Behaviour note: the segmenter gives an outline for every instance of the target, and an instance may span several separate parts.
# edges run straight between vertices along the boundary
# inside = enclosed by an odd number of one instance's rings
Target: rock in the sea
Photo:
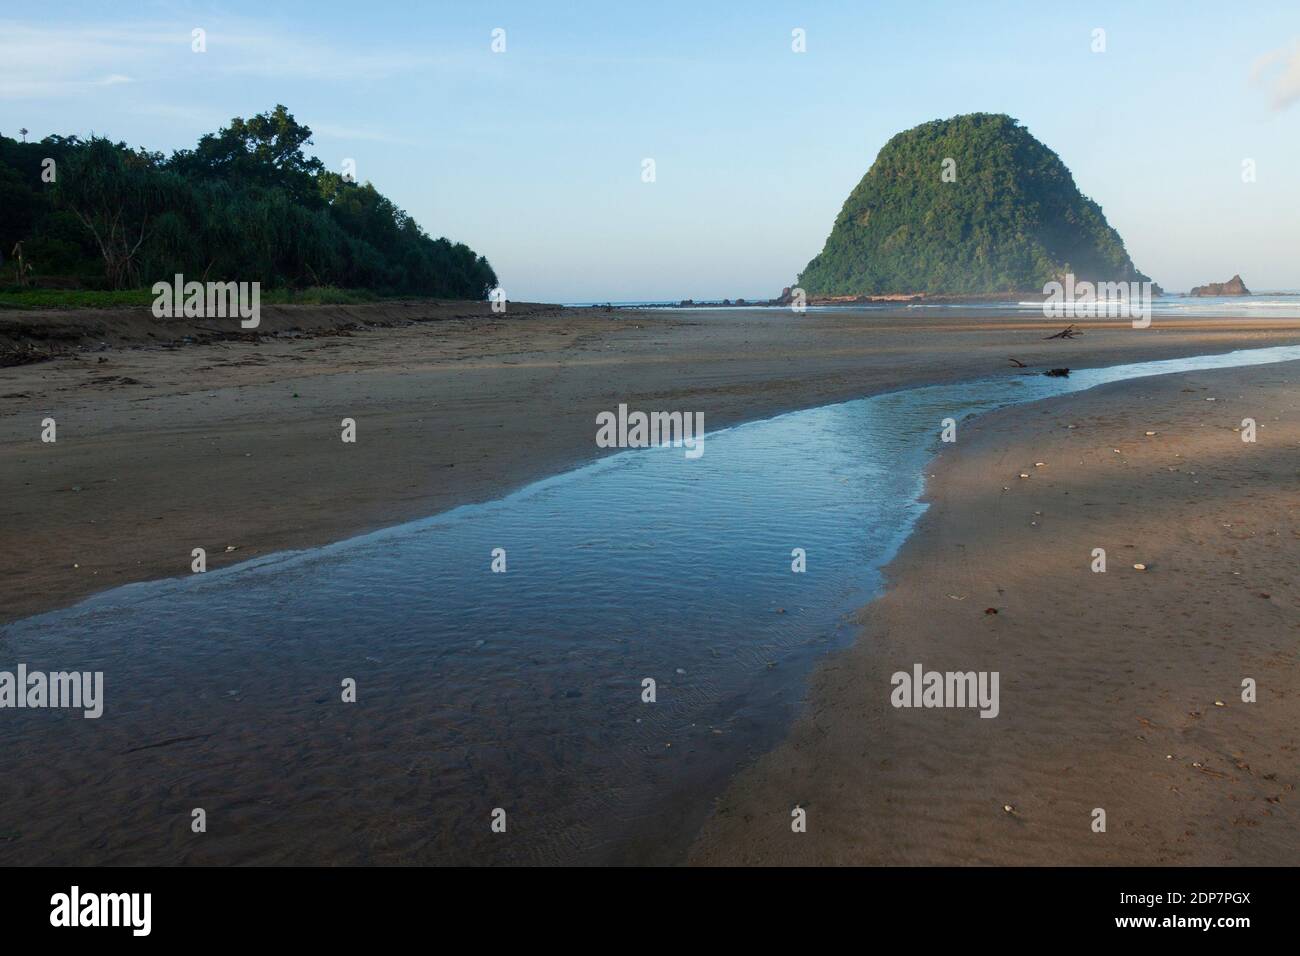
[[[891,137],[844,203],[820,254],[809,262],[796,283],[811,299],[870,296],[1046,294],[1046,284],[1070,273],[1078,280],[1136,282],[1149,280],[1133,264],[1117,231],[1107,221],[1099,204],[1083,196],[1063,160],[1009,115],[974,113],[926,123]]]
[[[1239,274],[1235,274],[1227,283],[1211,283],[1193,288],[1189,294],[1193,296],[1247,296],[1252,294],[1245,285]]]

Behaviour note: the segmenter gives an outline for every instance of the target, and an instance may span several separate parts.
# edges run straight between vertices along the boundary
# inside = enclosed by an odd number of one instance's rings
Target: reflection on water
[[[708,435],[703,458],[688,461],[680,448],[627,452],[524,489],[512,496],[308,552],[280,554],[222,571],[117,589],[70,609],[18,622],[0,631],[0,670],[103,670],[106,713],[96,721],[71,711],[0,710],[0,862],[411,862],[426,863],[666,861],[677,858],[731,773],[775,740],[788,722],[814,658],[852,639],[845,615],[869,599],[889,558],[921,512],[922,468],[936,446],[940,420],[1141,375],[1300,358],[1297,346],[1080,372],[1065,380],[1032,376],[916,389],[790,414]],[[490,573],[492,549],[506,549],[508,572]],[[208,833],[190,832],[191,811],[206,810]],[[793,548],[807,550],[807,573],[791,573]],[[358,701],[341,703],[342,679],[356,679]],[[642,680],[657,681],[657,703],[642,703]],[[505,834],[489,830],[497,806],[507,811]]]

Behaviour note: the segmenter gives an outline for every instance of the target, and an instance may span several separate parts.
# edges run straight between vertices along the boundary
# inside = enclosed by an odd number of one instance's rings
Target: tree
[[[462,244],[432,238],[409,215],[369,183],[358,184],[326,170],[319,159],[304,154],[312,133],[281,106],[247,120],[236,118],[216,134],[204,135],[195,149],[164,156],[100,138],[50,135],[35,145],[0,136],[0,254],[22,241],[25,260],[38,262],[43,275],[81,278],[99,259],[109,286],[136,287],[181,274],[209,281],[258,281],[266,288],[333,286],[386,295],[483,298],[498,281],[487,261]],[[47,157],[57,161],[58,176],[51,186],[41,178]]]
[[[185,184],[173,175],[157,172],[154,168],[158,157],[147,153],[132,153],[122,144],[115,145],[105,138],[93,137],[84,148],[71,154],[57,182],[59,198],[91,233],[104,261],[105,274],[111,288],[118,289],[138,284],[140,279],[136,258],[149,236],[151,220],[163,212],[188,206]]]
[[[295,202],[319,205],[321,201],[316,183],[317,177],[324,172],[324,165],[318,158],[305,156],[303,147],[312,143],[310,128],[298,123],[284,105],[277,105],[274,110],[246,119],[236,117],[216,134],[205,134],[194,150],[176,152],[169,164],[170,168],[187,176],[230,181],[246,186],[283,189]]]

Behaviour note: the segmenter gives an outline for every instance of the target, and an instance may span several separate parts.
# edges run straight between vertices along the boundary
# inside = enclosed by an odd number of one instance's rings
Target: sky
[[[979,111],[1009,113],[1064,159],[1081,190],[1100,204],[1138,267],[1171,291],[1240,274],[1253,290],[1300,289],[1300,2],[997,3],[939,2],[569,2],[199,2],[42,2],[0,4],[0,133],[99,135],[166,152],[192,146],[201,134],[282,103],[314,132],[314,153],[339,172],[345,159],[431,233],[467,243],[491,261],[510,299],[573,302],[774,297],[819,252],[843,202],[891,135],[932,119]],[[804,30],[806,52],[792,50],[794,30]],[[206,51],[193,51],[193,30],[203,29]],[[654,182],[643,181],[646,159],[654,160]],[[1254,182],[1242,181],[1246,160],[1253,161]],[[504,51],[492,49],[496,30],[504,31]]]

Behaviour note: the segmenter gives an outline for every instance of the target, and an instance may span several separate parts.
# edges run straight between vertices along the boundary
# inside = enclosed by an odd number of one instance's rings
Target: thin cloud
[[[328,124],[308,123],[314,136],[325,137],[343,140],[366,141],[397,145],[414,145],[414,141],[382,132]]]
[[[1300,40],[1296,40],[1290,48],[1280,48],[1261,55],[1252,66],[1251,77],[1252,84],[1270,87],[1272,107],[1276,110],[1282,110],[1300,100]]]
[[[133,78],[122,75],[114,74],[95,79],[75,80],[46,80],[0,76],[0,99],[39,99],[83,94],[96,89],[134,82]]]
[[[426,55],[413,55],[400,52],[369,53],[335,48],[316,40],[291,36],[263,34],[235,34],[225,35],[209,33],[209,51],[228,50],[235,54],[234,58],[220,63],[218,68],[226,73],[271,78],[332,79],[351,81],[389,78],[398,74],[428,69],[437,65],[437,61]]]
[[[231,117],[214,110],[192,106],[163,103],[147,103],[130,107],[128,111],[136,115],[160,117],[176,121],[207,131],[215,129],[228,123]]]
[[[163,42],[177,42],[181,35],[160,36],[152,31],[136,31],[117,28],[61,30],[9,21],[0,21],[0,99],[25,99],[80,95],[97,88],[134,82],[137,69],[152,48]]]
[[[204,25],[206,52],[199,54],[191,50],[193,26],[148,22],[111,26],[62,27],[0,19],[0,99],[33,99],[82,95],[96,88],[129,82],[169,84],[179,66],[197,66],[223,74],[285,79],[351,82],[391,78],[398,74],[448,68],[451,62],[399,50],[373,52],[335,46],[325,41],[259,25],[243,24],[228,28],[218,23]]]

